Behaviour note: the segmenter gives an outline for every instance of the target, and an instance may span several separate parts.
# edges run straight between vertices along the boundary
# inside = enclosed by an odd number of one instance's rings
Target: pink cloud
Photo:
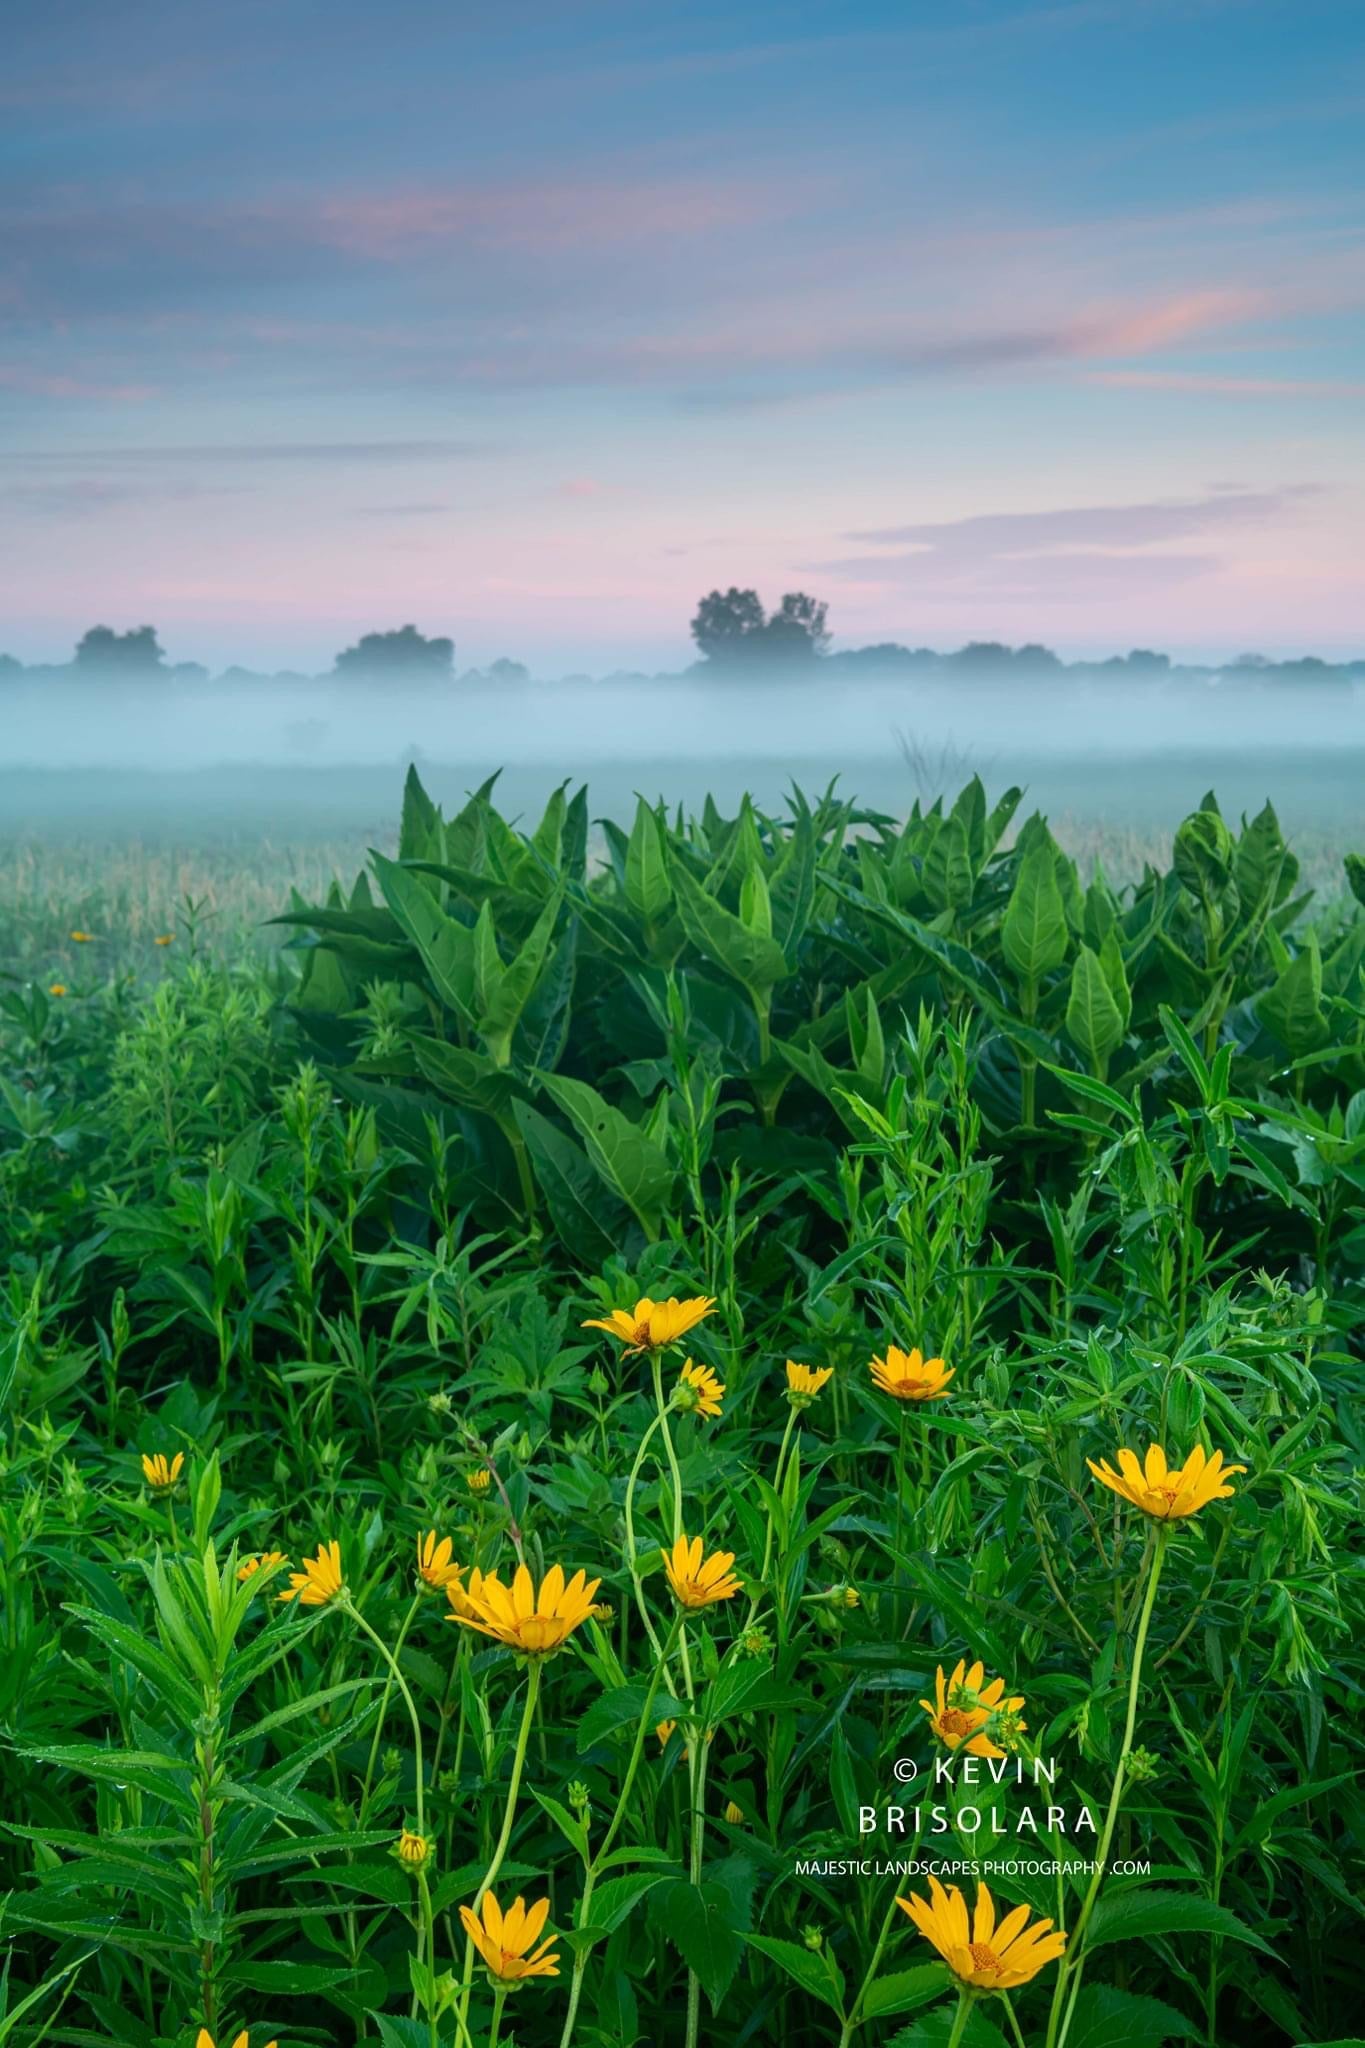
[[[25,396],[59,400],[94,400],[123,403],[141,403],[152,399],[158,395],[154,387],[141,384],[106,384],[88,379],[42,372],[21,366],[0,365],[0,389],[13,390]]]

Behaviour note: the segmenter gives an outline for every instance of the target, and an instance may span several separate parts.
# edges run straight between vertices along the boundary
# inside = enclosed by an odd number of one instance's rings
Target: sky
[[[810,591],[828,601],[836,645],[1041,641],[1073,656],[1151,646],[1206,659],[1245,651],[1365,655],[1361,565],[1365,525],[1365,14],[1356,0],[958,0],[939,5],[838,0],[501,0],[233,0],[51,0],[7,15],[0,92],[0,648],[27,660],[62,660],[87,624],[156,625],[172,658],[318,668],[359,632],[404,624],[454,636],[460,665],[512,655],[542,670],[681,667],[696,599],[715,585]]]

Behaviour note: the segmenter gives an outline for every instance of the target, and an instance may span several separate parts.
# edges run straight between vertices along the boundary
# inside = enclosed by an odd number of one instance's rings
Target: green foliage
[[[489,785],[446,819],[410,775],[397,849],[344,891],[285,910],[273,962],[174,953],[158,981],[96,976],[66,1000],[17,981],[0,990],[0,1588],[5,1977],[0,2040],[187,2044],[205,2023],[217,2038],[439,2047],[487,2039],[494,2003],[458,1922],[503,1844],[495,1895],[549,1898],[561,1971],[509,2001],[502,2041],[594,2048],[697,2042],[943,2048],[956,2006],[946,1969],[893,1903],[925,1878],[837,1866],[940,1854],[1073,1932],[1082,1969],[1051,2048],[1329,2040],[1352,2008],[1361,1686],[1359,1580],[1351,1562],[1365,1235],[1365,916],[1351,899],[1312,919],[1271,807],[1234,829],[1209,797],[1176,834],[1173,861],[1118,890],[977,784],[898,821],[835,796],[688,819],[641,800],[627,831],[562,789],[528,833],[501,817]],[[1148,1443],[1222,1450],[1248,1472],[1174,1533],[1148,1635],[1110,1874],[1082,1924],[1088,1872],[1031,1865],[1091,1854],[1123,1741],[1151,1532],[1086,1467]],[[413,1583],[414,1542],[431,1529],[480,1570],[588,1569],[604,1607],[545,1665],[529,1741],[520,1742],[528,1669]],[[1046,1796],[1015,1780],[932,1789],[934,1672],[977,1657],[1025,1700],[1022,1755],[1056,1760]],[[726,1386],[720,1418],[657,1408],[651,1367],[583,1323],[671,1295],[716,1299],[659,1373],[666,1401],[687,1350]],[[735,1555],[743,1590],[674,1640],[661,1559],[676,1522]],[[348,1600],[307,1610],[278,1600],[284,1566],[237,1578],[246,1558],[340,1542]],[[867,1370],[893,1344],[954,1368],[943,1400],[893,1404]],[[1025,2042],[1047,2043],[1055,1964],[1010,1999]],[[888,1828],[895,1758],[919,1763],[924,1832]],[[784,1402],[786,1358],[835,1370],[807,1409]],[[420,1883],[389,1851],[421,1815],[434,1855]],[[973,2008],[964,2043],[1017,2039],[1000,2000]],[[1029,1850],[997,1877],[974,1806]],[[143,1484],[141,1454],[185,1457],[171,1491]]]

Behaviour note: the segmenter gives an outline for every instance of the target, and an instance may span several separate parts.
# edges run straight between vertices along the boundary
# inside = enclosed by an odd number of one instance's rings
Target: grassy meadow
[[[1352,766],[1233,761],[1216,796],[1193,760],[1125,774],[1041,769],[1024,796],[910,757],[872,792],[744,790],[637,763],[592,791],[454,774],[189,778],[154,812],[142,784],[0,776],[0,1394],[2,2044],[418,2048],[1301,2048],[1350,2036],[1359,1971],[1361,1596],[1356,1531],[1365,1301],[1365,872]]]

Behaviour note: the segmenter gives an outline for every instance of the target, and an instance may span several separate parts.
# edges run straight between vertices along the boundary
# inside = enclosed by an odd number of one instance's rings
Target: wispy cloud
[[[499,444],[489,441],[432,438],[415,440],[232,442],[72,448],[32,448],[11,450],[7,459],[14,464],[104,469],[201,467],[205,469],[241,465],[354,466],[462,461],[497,453]]]

